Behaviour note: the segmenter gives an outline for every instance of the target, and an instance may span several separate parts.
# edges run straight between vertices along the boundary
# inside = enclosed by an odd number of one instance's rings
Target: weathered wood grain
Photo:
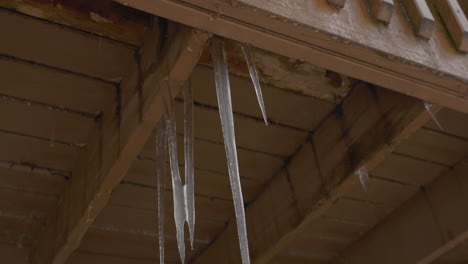
[[[364,1],[350,1],[339,13],[329,7],[326,1],[290,0],[286,1],[282,0],[267,1],[257,0],[243,0],[236,2],[212,0],[189,0],[177,1],[161,0],[155,1],[133,0],[118,0],[127,5],[173,20],[199,28],[285,56],[306,61],[324,68],[388,88],[445,106],[467,112],[468,78],[466,72],[468,61],[465,55],[455,52],[443,30],[436,30],[433,38],[426,45],[415,35],[400,6],[396,2],[392,20],[387,27],[376,26],[372,20]]]
[[[422,101],[380,88],[372,90],[365,86],[359,86],[348,96],[339,112],[325,120],[312,137],[311,142],[306,142],[291,160],[286,171],[277,174],[253,202],[247,207],[246,212],[253,263],[267,263],[311,222],[319,217],[358,182],[355,171],[362,166],[370,170],[378,165],[396,146],[430,119]],[[208,263],[219,260],[222,255],[232,256],[229,263],[237,263],[236,255],[237,251],[234,222],[230,221],[229,226],[205,252],[195,259],[195,263]],[[225,249],[224,253],[217,252],[221,248]]]
[[[209,34],[185,26],[177,26],[175,34],[170,39],[161,60],[153,59],[152,67],[143,73],[145,77],[139,90],[147,94],[142,101],[138,92],[129,97],[128,103],[122,108],[122,119],[117,115],[106,117],[103,122],[102,129],[98,127],[89,142],[89,146],[77,163],[68,187],[64,191],[57,211],[50,220],[38,245],[32,252],[32,263],[64,263],[79,245],[82,238],[93,221],[106,204],[112,191],[124,177],[131,164],[151,134],[157,122],[164,113],[164,100],[173,100],[169,96],[169,91],[164,83],[168,81],[173,96],[181,88],[198,61]]]

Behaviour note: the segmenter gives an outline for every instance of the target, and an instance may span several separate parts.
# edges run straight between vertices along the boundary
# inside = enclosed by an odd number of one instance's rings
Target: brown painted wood
[[[262,85],[262,91],[265,105],[270,123],[277,123],[295,128],[311,131],[316,129],[319,124],[332,110],[335,105],[331,103],[308,96],[304,96],[284,89],[280,89],[273,85]],[[233,112],[257,118],[259,120],[263,119],[260,111],[256,97],[255,91],[250,78],[243,78],[230,74],[230,83],[232,88],[231,95],[233,103]],[[193,95],[195,101],[207,106],[217,108],[218,105],[216,95],[213,70],[207,67],[199,66],[195,68],[191,78],[191,83],[193,90]]]
[[[186,0],[177,2],[166,0],[151,1],[137,0],[118,0],[133,7],[173,20],[199,28],[285,56],[306,61],[319,66],[354,78],[363,80],[448,107],[468,113],[468,105],[465,98],[468,93],[467,75],[468,63],[465,55],[454,52],[443,30],[436,30],[436,36],[428,43],[424,44],[416,37],[403,12],[399,7],[395,8],[392,21],[387,28],[376,26],[369,15],[364,1],[349,1],[344,9],[348,12],[337,12],[328,6],[327,1],[282,1],[243,0],[233,5],[229,2],[213,0]]]
[[[322,215],[359,181],[354,172],[363,165],[369,170],[377,166],[384,158],[397,145],[430,119],[424,108],[424,104],[419,100],[380,88],[373,90],[364,85],[359,85],[344,102],[342,110],[329,117],[314,134],[311,142],[304,144],[301,149],[292,159],[286,171],[276,175],[252,203],[247,207],[246,212],[252,258],[254,263],[267,263],[294,238],[303,232],[307,225]],[[208,249],[194,261],[198,263],[208,263],[218,261],[223,254],[233,257],[229,263],[237,263],[239,257],[235,232],[235,222],[231,221],[229,226]],[[221,247],[228,252],[217,252]]]
[[[433,33],[434,29],[434,24],[435,22],[433,17],[425,0],[402,0],[403,7],[404,7],[409,19],[413,25],[416,34],[421,37],[425,39],[430,39]]]
[[[260,79],[264,86],[268,87],[267,85],[296,92],[330,102],[334,104],[340,102],[350,90],[349,79],[336,73],[336,83],[333,83],[331,79],[326,75],[327,71],[324,69],[307,62],[286,57],[254,47],[250,47]],[[250,75],[244,54],[238,42],[226,39],[225,48],[229,65],[229,71],[235,76],[240,76],[246,78],[250,81]],[[200,64],[212,68],[212,60],[209,48],[205,50],[200,60]]]
[[[6,95],[52,106],[63,107],[63,108],[93,115],[100,113],[103,109],[102,105],[110,104],[116,96],[116,88],[112,84],[81,76],[72,74],[56,69],[50,68],[32,63],[24,62],[18,60],[0,57],[0,70],[2,74],[0,81],[0,94]]]
[[[468,168],[466,159],[459,163],[452,169],[427,186],[425,192],[420,191],[393,213],[384,221],[376,227],[357,243],[344,252],[338,259],[347,263],[375,263],[385,259],[385,263],[417,263],[424,264],[436,262],[438,258],[464,241],[467,237],[467,231],[468,215],[464,209],[468,200],[466,191],[468,181],[466,175]],[[389,251],[388,245],[393,245]],[[413,250],[408,250],[409,246]]]
[[[459,50],[463,52],[468,52],[468,21],[458,1],[456,0],[436,0],[433,1],[436,5],[440,15],[442,18],[446,27],[450,34],[454,43]]]
[[[197,181],[195,188],[196,193],[204,196],[231,200],[232,196],[230,186],[228,174],[218,173],[211,170],[207,170],[196,168],[195,173]],[[125,181],[128,181],[132,183],[142,184],[146,186],[156,188],[157,184],[156,179],[154,176],[154,172],[156,168],[156,164],[151,160],[135,160],[127,174]],[[243,196],[246,202],[251,201],[255,196],[257,192],[261,187],[263,182],[250,179],[251,178],[241,177],[243,193]],[[169,175],[167,175],[167,183],[171,180]],[[171,184],[167,188],[172,189]],[[180,170],[183,170],[182,164]]]
[[[283,166],[283,158],[266,154],[261,152],[257,152],[242,148],[238,148],[238,152],[239,166],[242,177],[256,181],[260,183],[264,183]],[[208,170],[227,175],[228,173],[226,156],[224,147],[222,143],[204,140],[195,140],[194,150],[194,154],[197,158],[194,160],[196,169],[197,168]],[[140,155],[145,158],[149,157],[150,158],[155,159],[155,153],[154,149],[155,144],[154,140],[149,140],[144,147]],[[183,137],[178,135],[178,152],[180,164],[183,164]]]
[[[333,6],[337,8],[343,8],[345,6],[346,2],[346,0],[327,0],[328,3]]]
[[[393,0],[369,0],[370,8],[370,10],[375,19],[384,24],[389,24],[393,15],[394,9],[394,4]]]
[[[124,44],[94,35],[75,30],[48,22],[2,9],[0,12],[0,31],[4,34],[10,36],[4,41],[0,42],[0,50],[2,55],[12,56],[24,60],[33,62],[92,77],[96,77],[107,81],[116,83],[121,80],[127,69],[128,65],[134,54],[134,48]]]
[[[437,130],[430,130],[423,128],[417,132],[403,144],[398,147],[395,152],[408,155],[448,166],[452,166],[464,158],[468,150],[468,141],[458,138],[443,134]]]
[[[7,131],[0,131],[0,143],[3,147],[0,151],[0,161],[5,161],[14,163],[40,167],[54,170],[71,171],[73,168],[77,158],[83,150],[82,148],[59,142],[54,142],[48,139],[37,138],[26,135],[18,134]]]
[[[63,193],[60,206],[51,219],[37,247],[32,252],[32,263],[64,263],[79,245],[82,238],[93,221],[106,204],[112,191],[124,177],[127,170],[148,139],[157,123],[164,113],[164,100],[171,100],[166,84],[166,80],[170,85],[172,95],[176,95],[197,63],[209,34],[184,26],[177,26],[175,35],[171,37],[164,54],[160,61],[155,59],[149,71],[143,73],[145,77],[142,82],[141,91],[147,94],[141,102],[139,93],[134,93],[122,110],[122,120],[117,116],[111,116],[103,120],[102,129],[97,128],[89,142],[89,146],[77,163],[68,187]]]
[[[150,20],[149,15],[139,11],[117,5],[109,0],[99,1],[98,2],[86,0],[77,1],[57,0],[52,2],[48,1],[29,0],[21,1],[0,0],[0,7],[5,8],[28,15],[84,31],[134,45],[139,45],[142,41],[146,29],[148,28]]]

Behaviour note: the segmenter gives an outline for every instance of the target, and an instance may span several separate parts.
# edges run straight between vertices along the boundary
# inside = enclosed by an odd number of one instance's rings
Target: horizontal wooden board
[[[382,178],[399,182],[417,186],[420,185],[425,185],[429,183],[446,171],[448,167],[415,158],[394,153],[393,153],[386,156],[385,160],[374,169],[371,172],[372,175]]]
[[[237,146],[258,151],[281,156],[286,157],[292,154],[305,140],[307,136],[307,132],[273,124],[267,126],[262,120],[258,120],[240,115],[234,115],[236,139]],[[223,142],[223,138],[219,114],[217,109],[199,106],[194,106],[194,125],[195,137],[212,141]],[[183,103],[176,103],[175,108],[177,124],[177,129],[179,133],[183,133],[184,125],[184,112]]]
[[[111,0],[95,2],[91,0],[78,2],[62,0],[50,2],[44,1],[26,0],[18,1],[0,0],[0,6],[3,8],[11,9],[21,13],[50,21],[55,23],[64,25],[120,41],[135,45],[139,45],[143,38],[144,33],[150,20],[149,15],[132,9],[123,7],[111,2]]]
[[[248,178],[260,182],[264,182],[280,169],[283,164],[283,160],[277,157],[258,152],[251,151],[240,148],[237,149],[238,154],[240,173],[241,177]],[[195,167],[204,170],[211,170],[219,173],[228,174],[227,167],[226,155],[223,143],[218,143],[201,140],[195,140],[194,149],[194,157]],[[147,142],[140,155],[146,157],[155,158],[155,144],[154,137]],[[183,164],[184,158],[183,153],[183,136],[178,136],[178,158],[179,164]]]
[[[415,157],[438,163],[450,166],[452,166],[466,156],[468,149],[468,141],[449,136],[439,132],[422,128],[411,136],[411,137],[398,147],[395,150],[396,153],[401,153]]]
[[[41,194],[35,193],[28,193],[15,190],[5,189],[1,188],[0,191],[0,212],[5,215],[20,218],[24,217],[28,217],[40,219],[44,219],[55,205],[57,201],[57,197],[52,195]]]
[[[366,186],[366,190],[359,184],[354,186],[345,196],[346,197],[359,200],[366,201],[377,204],[380,206],[387,208],[388,211],[391,211],[407,200],[419,191],[419,186],[412,186],[399,183],[391,181],[371,177],[368,182]]]
[[[341,198],[324,213],[324,217],[328,218],[332,218],[337,220],[355,222],[355,223],[368,225],[369,227],[375,224],[380,220],[381,220],[389,213],[388,209],[381,205],[374,203],[352,199],[346,198]]]
[[[152,212],[157,212],[157,191],[150,188],[143,188],[124,184],[120,184],[114,191],[110,199],[109,204],[115,206],[124,206],[144,210],[148,210]],[[233,205],[232,201],[206,197],[197,195],[197,201],[196,203],[197,213],[215,222],[219,222],[226,221],[227,217],[234,215]],[[168,204],[172,204],[172,196],[171,192],[167,192],[166,200]]]
[[[43,105],[33,104],[22,101],[0,97],[0,130],[6,130],[22,134],[48,139],[52,142],[57,141],[83,146],[87,143],[90,131],[94,127],[95,121],[93,118],[83,116],[78,114],[57,109],[49,108]]]
[[[444,130],[444,132],[456,136],[468,139],[468,114],[463,113],[452,110],[448,108],[445,108],[438,112],[436,116],[438,121],[441,125]],[[434,121],[431,121],[425,126],[435,130],[441,129],[436,125]]]
[[[7,95],[50,105],[64,108],[86,113],[97,114],[103,110],[103,106],[109,104],[115,99],[116,93],[116,88],[111,84],[58,70],[31,63],[23,62],[17,60],[0,57],[0,70],[2,74],[0,81],[0,94]]]
[[[156,262],[159,257],[158,250],[158,243],[156,238],[145,236],[130,234],[123,232],[104,231],[91,227],[90,229],[83,239],[80,247],[77,251],[83,251],[91,253],[112,256],[127,259],[135,258],[145,260],[150,260]],[[165,257],[170,262],[180,261],[180,258],[178,254],[177,245],[175,240],[167,240],[165,246]],[[186,254],[187,260],[192,255],[197,253],[197,251],[190,251],[187,247]]]
[[[230,184],[228,175],[200,169],[195,169],[195,193],[205,196],[231,200],[232,196]],[[135,160],[126,176],[124,180],[130,182],[144,185],[156,188],[157,184],[156,169],[156,163],[150,160]],[[247,202],[254,198],[261,185],[259,182],[246,178],[241,178],[243,194],[246,202]],[[168,166],[167,170],[166,181],[166,188],[172,191],[171,178]],[[184,179],[184,167],[180,166],[181,177]]]
[[[158,210],[152,211],[135,208],[120,206],[108,205],[101,213],[92,226],[98,229],[118,232],[122,232],[137,235],[146,236],[156,240],[159,236],[158,229]],[[224,228],[224,221],[215,221],[211,220],[209,215],[202,215],[200,210],[196,210],[195,241],[201,245],[205,245],[211,242],[214,237]],[[165,213],[165,237],[169,240],[175,240],[176,236],[176,230],[174,220],[173,207],[172,200],[168,199]],[[189,237],[186,235],[186,241],[189,241]],[[196,209],[200,207],[196,204]],[[195,199],[198,201],[201,199]]]
[[[0,254],[2,257],[2,261],[5,261],[5,263],[18,264],[28,264],[30,263],[28,257],[28,249],[24,248],[19,248],[15,246],[4,244],[0,244]]]
[[[0,52],[4,54],[66,70],[99,78],[109,81],[118,82],[127,68],[128,63],[132,58],[134,50],[130,47],[117,42],[58,25],[8,11],[0,10],[0,30],[7,38],[0,43]]]
[[[263,85],[262,90],[267,115],[272,124],[276,122],[305,130],[314,130],[325,117],[333,109],[335,105],[325,101],[269,86]],[[261,120],[261,114],[254,88],[252,84],[251,80],[230,75],[231,92],[234,112],[256,117]],[[215,87],[213,70],[207,67],[200,66],[195,68],[191,76],[191,84],[193,88],[194,100],[203,104],[211,106],[218,106]]]
[[[76,147],[48,140],[44,140],[5,132],[1,131],[0,134],[0,144],[2,148],[0,151],[0,160],[18,163],[23,163],[36,166],[67,171],[72,171],[79,153],[81,149]]]
[[[70,258],[67,262],[67,264],[100,264],[104,263],[121,264],[153,264],[156,262],[153,260],[149,260],[133,258],[125,258],[117,256],[110,256],[87,252],[76,251]],[[176,261],[170,261],[166,261],[165,263],[180,263]]]
[[[53,172],[42,171],[30,168],[31,169],[22,168],[13,165],[11,168],[0,167],[0,189],[6,189],[14,191],[43,195],[58,196],[65,186],[66,181],[63,175],[54,175]]]

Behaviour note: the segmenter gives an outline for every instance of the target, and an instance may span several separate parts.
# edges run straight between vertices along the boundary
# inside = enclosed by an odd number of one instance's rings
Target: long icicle
[[[214,65],[216,89],[220,116],[227,158],[229,174],[235,210],[242,261],[243,264],[249,264],[250,262],[247,234],[243,198],[239,173],[235,136],[231,97],[229,78],[223,39],[219,37],[214,37],[212,40],[212,47],[211,51]]]
[[[356,173],[358,175],[361,185],[365,192],[367,192],[368,188],[369,178],[368,172],[365,166],[363,166],[359,168]]]
[[[258,75],[255,65],[250,45],[248,44],[241,43],[241,48],[244,54],[249,70],[250,75],[255,88],[255,93],[256,91],[257,98],[263,117],[265,124],[267,125],[269,124],[267,118],[262,92]]]
[[[166,126],[166,117],[165,115],[159,123],[156,129],[156,154],[157,164],[156,162],[157,170],[157,184],[158,206],[158,226],[159,244],[160,264],[164,264],[165,224],[165,204],[166,168],[167,147]]]
[[[432,111],[432,103],[425,101],[424,104],[426,110],[430,116],[431,118],[434,122],[439,128],[441,131],[445,131],[444,130],[442,126],[438,120],[435,115]]]
[[[168,114],[169,116],[166,121],[166,128],[168,140],[169,156],[170,160],[170,164],[172,179],[173,196],[174,204],[174,216],[176,228],[177,236],[177,241],[179,252],[181,259],[182,263],[185,263],[185,252],[184,229],[184,224],[186,219],[185,210],[185,195],[184,186],[182,186],[180,175],[178,162],[177,147],[177,140],[176,129],[175,116],[171,92],[169,84],[168,85],[169,93],[169,97],[170,101]]]
[[[194,137],[193,114],[193,100],[191,84],[189,83],[184,90],[184,137],[185,171],[185,186],[186,212],[187,220],[189,228],[190,236],[191,249],[194,249],[195,216],[194,177]]]

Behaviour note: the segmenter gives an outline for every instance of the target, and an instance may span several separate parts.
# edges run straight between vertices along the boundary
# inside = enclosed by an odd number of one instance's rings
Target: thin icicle
[[[167,149],[166,124],[166,117],[165,115],[159,123],[156,129],[156,138],[157,178],[157,184],[158,206],[158,222],[159,244],[160,264],[164,263],[165,225],[165,190],[166,182],[165,178],[166,174],[166,165]]]
[[[250,45],[241,43],[241,48],[244,54],[249,70],[250,75],[255,88],[255,90],[260,108],[264,119],[265,124],[267,125],[269,124],[267,118],[262,92],[258,75],[255,65]]]
[[[357,170],[356,174],[358,175],[362,187],[367,193],[368,187],[369,177],[368,172],[365,166],[363,166]]]
[[[435,115],[432,111],[432,103],[425,101],[424,104],[426,110],[429,114],[431,118],[436,124],[439,128],[440,130],[444,131],[443,127],[441,125]]]
[[[244,206],[241,185],[238,164],[232,107],[229,77],[224,46],[224,40],[218,36],[212,39],[212,47],[211,51],[214,64],[215,80],[217,95],[220,116],[227,158],[229,175],[235,210],[242,261],[243,264],[250,264],[248,243],[245,216]]]
[[[185,193],[184,188],[181,181],[178,163],[177,148],[177,142],[176,127],[174,110],[172,102],[172,96],[170,92],[170,88],[168,85],[170,97],[170,101],[168,114],[169,116],[166,120],[166,128],[168,140],[169,155],[171,172],[172,178],[173,198],[174,202],[174,216],[176,228],[177,236],[177,241],[179,252],[181,259],[182,263],[185,263],[185,252],[184,229],[184,224],[186,219],[185,210]]]
[[[186,87],[184,91],[184,137],[185,171],[185,186],[186,210],[187,222],[189,227],[191,248],[193,251],[194,245],[195,217],[194,176],[194,157],[193,148],[194,142],[193,119],[193,102],[192,91],[190,83]]]

